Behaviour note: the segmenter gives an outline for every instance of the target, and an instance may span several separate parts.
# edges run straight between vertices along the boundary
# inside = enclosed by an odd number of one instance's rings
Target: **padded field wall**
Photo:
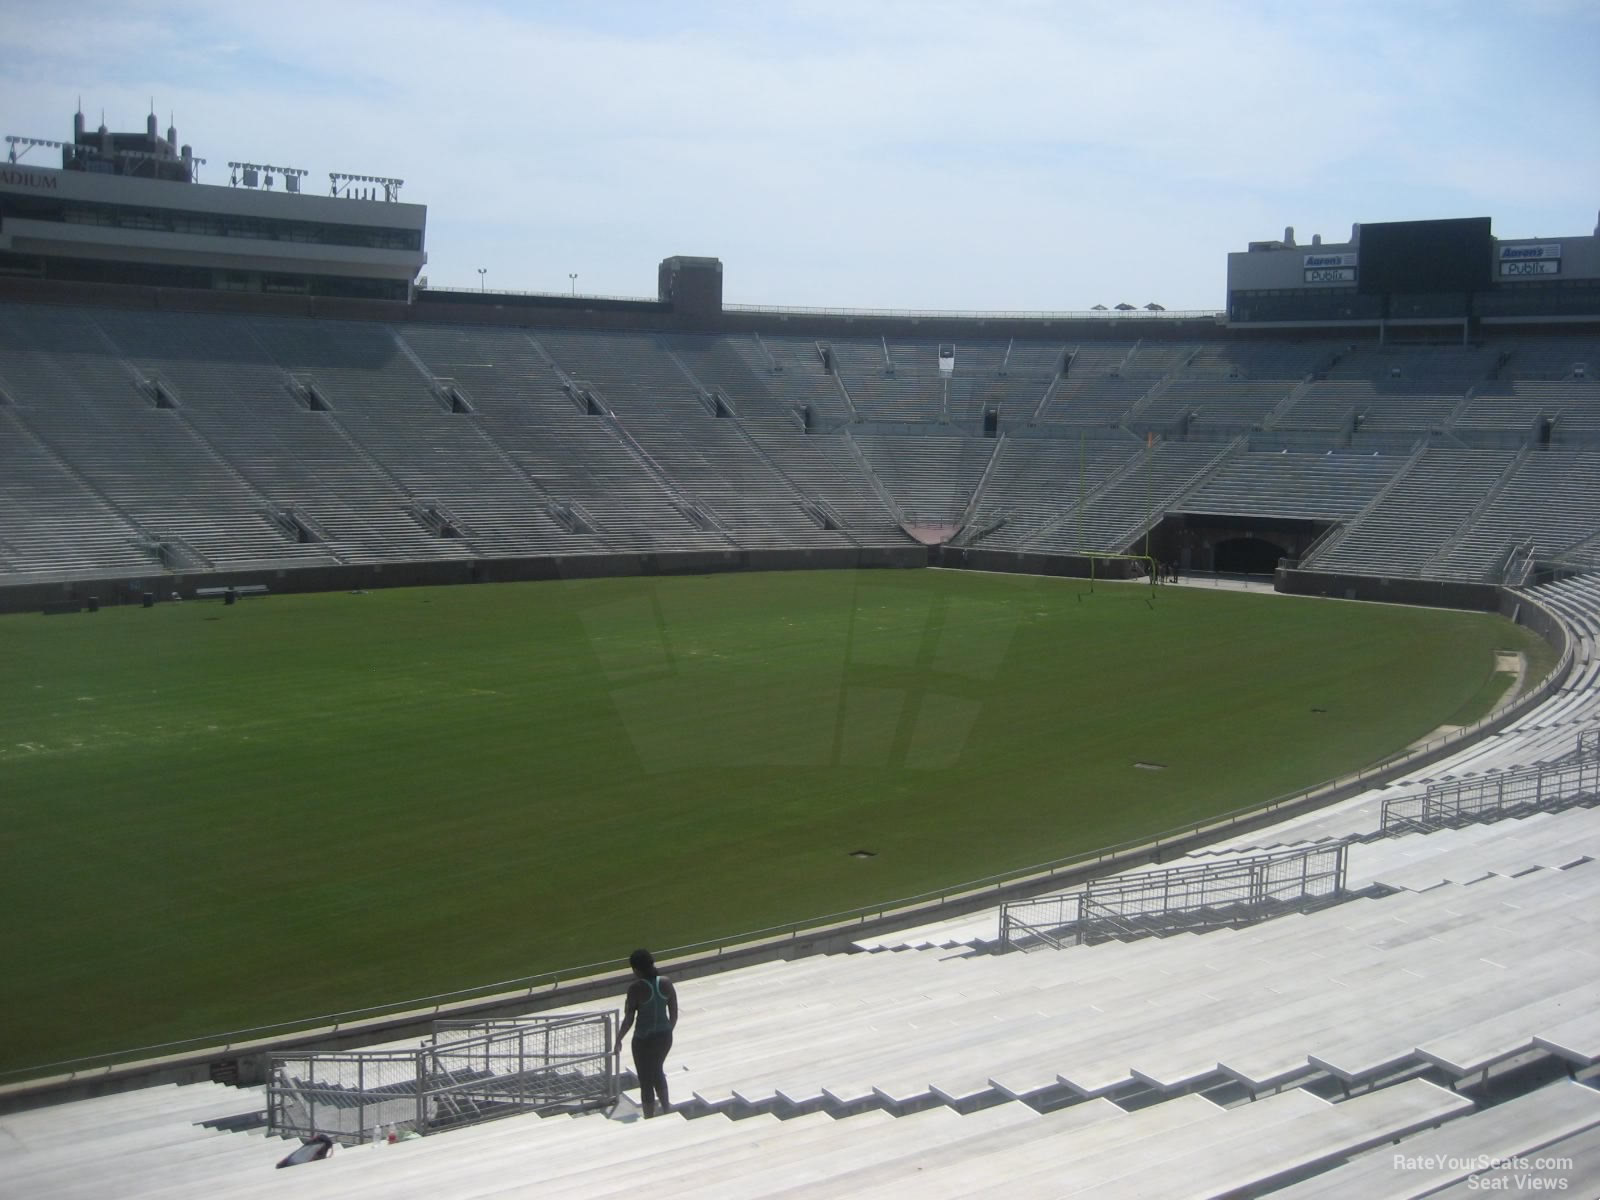
[[[1275,590],[1287,594],[1495,612],[1502,611],[1501,590],[1497,585],[1412,578],[1394,578],[1297,570],[1292,568],[1281,568],[1276,572]]]
[[[167,573],[146,577],[87,577],[0,585],[0,613],[41,611],[47,606],[93,597],[105,605],[139,603],[145,591],[167,601],[174,592],[188,600],[200,589],[263,584],[271,594],[565,579],[824,569],[906,569],[926,567],[1124,581],[1141,577],[1133,560],[965,547],[908,545],[904,547],[701,551],[543,556],[378,564]],[[1285,594],[1507,613],[1506,593],[1496,585],[1324,573],[1279,568],[1274,589]],[[1550,640],[1552,630],[1530,624],[1530,628]]]
[[[1137,565],[1126,559],[1093,558],[1082,556],[964,547],[940,546],[929,549],[929,565],[957,569],[1052,576],[1122,580],[1137,578]]]
[[[130,577],[82,578],[0,586],[0,612],[42,611],[47,606],[95,598],[101,605],[138,604],[147,591],[166,602],[175,592],[184,599],[193,599],[198,589],[261,585],[278,594],[546,580],[821,569],[900,569],[927,566],[927,551],[920,545],[901,547],[774,550],[732,550],[721,552],[620,553],[294,568],[172,573],[137,579]]]

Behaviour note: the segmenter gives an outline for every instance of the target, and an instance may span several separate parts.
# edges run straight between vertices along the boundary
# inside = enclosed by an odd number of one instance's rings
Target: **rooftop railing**
[[[785,315],[927,319],[1026,320],[1223,320],[1226,313],[1213,309],[1191,310],[1105,309],[1063,310],[964,310],[749,304],[728,302],[721,306],[724,312],[759,313]],[[483,296],[511,296],[559,301],[600,301],[657,304],[662,302],[656,297],[497,288],[493,293],[480,288],[429,285],[416,289],[420,292]]]
[[[1221,320],[1226,315],[1218,310],[1148,310],[1140,308],[1125,310],[1110,309],[1068,310],[962,310],[824,307],[723,303],[724,312],[735,312],[854,317],[888,317],[917,319],[1040,320]]]

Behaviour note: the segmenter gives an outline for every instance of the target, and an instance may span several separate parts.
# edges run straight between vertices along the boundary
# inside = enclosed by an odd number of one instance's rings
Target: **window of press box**
[[[236,214],[217,214],[82,202],[63,203],[24,197],[6,197],[4,213],[20,218],[184,234],[412,251],[421,250],[421,232],[417,230],[250,217]]]

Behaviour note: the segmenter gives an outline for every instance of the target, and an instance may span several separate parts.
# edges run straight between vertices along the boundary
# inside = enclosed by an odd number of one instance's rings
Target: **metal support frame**
[[[1094,881],[1078,892],[1007,903],[1000,911],[1000,938],[1003,948],[1024,948],[1041,943],[1056,948],[1071,944],[1158,935],[1231,925],[1332,902],[1344,895],[1347,864],[1348,840],[1306,848],[1230,859],[1218,863],[1172,868]]]
[[[1476,822],[1497,819],[1515,811],[1554,811],[1600,798],[1600,730],[1584,730],[1579,736],[1577,751],[1560,760],[1471,779],[1432,784],[1422,795],[1391,797],[1383,802],[1381,832],[1388,837],[1406,833],[1426,833]]]
[[[268,1132],[275,1135],[309,1137],[322,1133],[348,1146],[389,1136],[424,1135],[504,1116],[527,1112],[576,1111],[613,1105],[621,1093],[614,1053],[615,1012],[603,1012],[485,1022],[442,1021],[435,1024],[432,1037],[416,1049],[275,1055],[270,1060],[267,1095]]]

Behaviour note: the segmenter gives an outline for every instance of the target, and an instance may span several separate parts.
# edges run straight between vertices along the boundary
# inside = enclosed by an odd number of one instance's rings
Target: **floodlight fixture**
[[[35,147],[70,150],[94,149],[77,143],[8,135],[4,138],[10,147],[9,156],[11,162],[16,162],[27,153],[28,149]],[[118,149],[113,151],[113,157],[165,161],[174,161],[171,155],[163,155],[142,151],[127,149]],[[206,158],[191,155],[186,161],[202,165],[207,162]],[[18,146],[23,147],[19,153]]]
[[[383,201],[392,202],[397,200],[399,190],[404,182],[401,178],[379,177],[339,172],[330,172],[330,195],[351,198],[377,199],[374,193],[376,189],[359,188],[353,185],[362,184],[375,184],[383,190]]]
[[[272,187],[274,174],[283,175],[285,191],[297,194],[300,190],[300,180],[310,172],[300,169],[273,165],[230,161],[230,186],[256,187],[263,184],[267,189]]]

